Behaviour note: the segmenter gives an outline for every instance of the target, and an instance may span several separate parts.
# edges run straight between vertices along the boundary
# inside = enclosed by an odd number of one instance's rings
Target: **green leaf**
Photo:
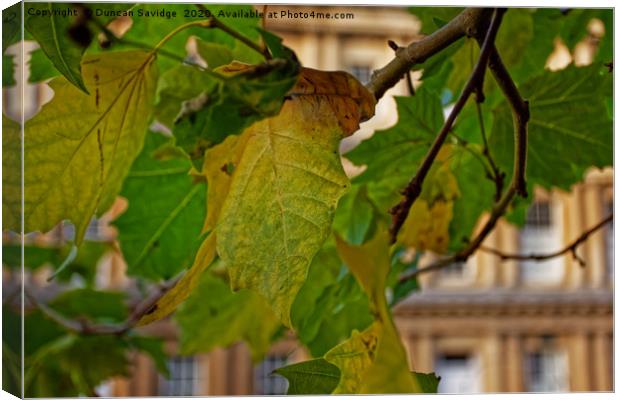
[[[128,346],[126,341],[115,336],[84,336],[64,335],[53,341],[48,342],[35,353],[27,366],[24,381],[26,397],[42,397],[92,395],[92,390],[105,380],[115,376],[127,376],[129,371],[126,350]]]
[[[463,8],[455,7],[409,7],[408,11],[420,19],[422,25],[420,33],[429,34],[440,28],[442,23],[445,23],[453,18],[463,11]]]
[[[42,82],[48,79],[54,78],[60,74],[54,65],[47,57],[44,52],[40,49],[36,49],[30,53],[29,65],[30,73],[28,79],[28,83],[37,83]]]
[[[425,373],[413,372],[413,373],[420,384],[423,393],[438,393],[438,388],[440,377],[433,373]]]
[[[181,329],[180,341],[181,353],[186,354],[193,354],[201,352],[209,352],[217,347],[227,347],[242,340],[248,343],[254,362],[262,359],[270,348],[271,339],[280,326],[279,320],[274,314],[266,301],[256,293],[246,290],[233,293],[226,281],[209,273],[204,273],[196,289],[174,316]]]
[[[167,363],[168,357],[164,350],[164,340],[158,337],[136,336],[130,336],[128,339],[131,346],[132,346],[143,352],[147,353],[153,360],[158,371],[160,373],[166,377],[170,377],[170,374]]]
[[[2,87],[14,86],[16,84],[15,77],[15,64],[14,60],[15,56],[13,55],[2,55]]]
[[[528,154],[526,176],[529,182],[549,189],[555,186],[569,191],[571,185],[582,180],[586,170],[592,166],[601,167],[613,164],[613,124],[607,114],[604,97],[611,89],[611,80],[607,69],[594,65],[582,68],[570,67],[558,72],[547,72],[524,83],[520,88],[522,96],[530,101],[530,115],[528,141]],[[512,172],[513,154],[514,149],[512,119],[508,106],[504,103],[496,110],[490,145],[500,167],[510,176]]]
[[[61,273],[57,270],[67,258],[72,248],[72,244],[66,244],[59,247],[46,247],[31,245],[24,246],[24,267],[33,271],[43,266],[51,266],[55,274],[55,279],[64,282],[70,281],[75,273],[83,277],[87,286],[93,286],[96,273],[97,263],[103,255],[112,249],[112,244],[104,242],[85,241],[79,248],[76,258],[67,265]],[[21,245],[17,244],[6,244],[2,246],[3,254],[3,265],[12,269],[17,269],[21,268]]]
[[[441,102],[437,94],[422,87],[413,97],[395,97],[397,105],[399,118],[397,123],[389,129],[376,131],[372,137],[362,142],[354,149],[344,156],[357,165],[366,165],[367,169],[359,176],[354,179],[354,183],[367,183],[368,195],[380,210],[387,210],[395,204],[400,197],[400,191],[413,176],[432,141],[443,125],[443,112]]]
[[[81,61],[85,48],[81,46],[70,38],[69,31],[73,19],[68,16],[62,16],[61,13],[71,6],[66,3],[33,3],[28,5],[28,9],[33,9],[35,13],[42,13],[42,15],[34,15],[29,12],[25,18],[24,22],[25,26],[37,41],[42,49],[60,73],[65,76],[67,80],[84,92],[89,93],[88,89],[83,80],[81,72]]]
[[[75,289],[63,293],[54,299],[50,304],[51,307],[66,317],[73,319],[87,318],[93,321],[117,323],[122,322],[127,316],[127,308],[125,304],[125,294],[120,292],[100,291],[92,289]]]
[[[461,149],[455,151],[451,162],[451,166],[460,194],[454,201],[452,211],[452,219],[449,226],[449,238],[448,251],[457,251],[463,248],[471,236],[477,223],[484,211],[490,210],[494,202],[495,184],[485,177],[485,169],[479,157],[474,156],[471,152]],[[498,156],[492,151],[494,159]],[[507,178],[505,183],[509,183]]]
[[[22,30],[21,29],[22,2],[18,2],[3,10],[2,11],[2,51],[3,55],[7,48],[21,39]]]
[[[220,191],[220,196],[225,196],[216,228],[218,235],[217,250],[228,269],[233,289],[250,288],[264,295],[285,325],[290,326],[290,308],[297,293],[305,280],[310,262],[329,234],[333,215],[338,201],[349,185],[337,151],[340,138],[355,131],[360,120],[373,114],[374,99],[359,82],[344,72],[328,73],[312,70],[304,70],[300,83],[294,90],[291,100],[286,101],[277,117],[269,118],[254,124],[241,135],[231,179],[225,184],[230,186]],[[220,163],[219,176],[228,177],[228,169],[222,170]],[[217,175],[217,164],[211,170]],[[351,96],[334,95],[345,92]]]
[[[155,92],[156,75],[153,53],[130,52],[104,54],[85,57],[82,68],[86,84],[90,89],[91,95],[83,94],[62,77],[53,80],[50,84],[55,93],[53,100],[45,105],[39,113],[25,124],[24,167],[28,173],[24,178],[24,219],[26,232],[38,231],[47,232],[62,220],[69,219],[76,225],[76,244],[80,244],[93,214],[101,214],[111,206],[117,194],[133,160],[140,151],[150,118]],[[11,181],[3,199],[3,215],[9,229],[19,230],[20,222],[19,203],[21,196],[19,182]],[[20,149],[19,135],[9,134],[7,148]],[[3,162],[18,165],[20,151],[12,151]]]
[[[292,395],[319,394],[330,394],[336,387],[340,379],[340,371],[337,367],[323,359],[315,359],[286,366],[275,370],[274,373],[278,374],[286,378],[289,383],[287,394]]]
[[[197,50],[199,54],[206,62],[208,68],[214,69],[223,65],[231,63],[233,60],[233,52],[231,48],[221,44],[209,42],[199,39],[196,40]]]
[[[353,244],[359,244],[363,243],[372,229],[374,215],[375,211],[374,206],[367,194],[367,190],[365,185],[353,185],[349,191],[345,194],[338,204],[333,225],[334,229],[338,232],[349,242]]]
[[[149,132],[146,136],[143,150],[134,162],[124,183],[120,194],[128,200],[128,209],[113,223],[119,230],[119,239],[124,257],[128,265],[127,274],[156,280],[161,279],[169,279],[190,266],[201,242],[201,226],[195,222],[205,218],[206,187],[201,183],[194,183],[189,173],[192,164],[186,159],[155,159],[156,150],[169,141],[161,134]]]
[[[158,121],[162,123],[171,129],[174,127],[174,121],[180,114],[183,102],[187,101],[196,97],[205,92],[210,92],[217,84],[217,80],[208,74],[192,66],[180,65],[172,68],[163,73],[160,78],[157,89],[157,102],[155,108],[154,114]]]
[[[328,239],[323,247],[314,258],[310,267],[306,281],[300,290],[292,306],[291,317],[296,332],[299,339],[309,350],[312,355],[316,357],[322,356],[330,349],[348,338],[353,329],[363,330],[372,323],[373,318],[368,308],[368,298],[356,282],[354,277],[343,267],[332,239]]]
[[[299,66],[280,60],[254,66],[234,63],[219,68],[215,71],[228,79],[219,79],[214,85],[210,85],[205,88],[205,93],[193,102],[187,105],[175,123],[173,131],[177,143],[193,160],[196,167],[200,166],[205,149],[222,142],[226,136],[238,134],[255,122],[271,116],[277,115],[284,101],[285,96],[295,83]]]
[[[235,60],[248,63],[256,63],[262,61],[261,55],[228,34],[218,29],[199,27],[193,27],[184,30],[174,36],[162,47],[163,51],[158,59],[158,66],[162,72],[180,64],[187,54],[185,50],[188,39],[192,36],[196,36],[206,42],[215,43],[231,48]],[[135,14],[131,27],[123,37],[129,43],[138,42],[151,49],[158,43],[163,34],[170,32],[184,23],[205,19],[205,15],[200,15],[200,10],[193,5],[185,4],[166,4],[166,11],[176,12],[176,18],[149,18],[141,17]],[[230,28],[242,34],[251,40],[256,41],[260,38],[256,29],[261,21],[257,18],[227,18],[222,21]],[[208,9],[217,16],[220,11],[227,12],[240,12],[254,10],[251,5],[207,5]],[[144,3],[139,6],[145,12],[152,13],[162,9],[162,5]],[[134,48],[131,44],[115,43],[111,45],[111,50]],[[194,7],[196,12],[186,17],[186,10],[194,11]],[[174,57],[169,56],[171,53]]]

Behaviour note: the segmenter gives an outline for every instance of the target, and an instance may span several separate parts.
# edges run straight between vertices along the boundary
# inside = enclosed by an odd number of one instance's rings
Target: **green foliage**
[[[337,367],[323,359],[315,359],[291,365],[277,369],[274,372],[286,378],[289,382],[287,394],[290,395],[330,394],[336,387],[340,379],[340,371]]]
[[[128,200],[128,208],[114,223],[119,230],[119,239],[128,267],[128,274],[154,279],[169,279],[192,264],[196,252],[200,244],[201,226],[192,222],[204,219],[206,189],[203,183],[194,183],[189,173],[192,164],[186,159],[158,155],[157,150],[169,142],[165,137],[157,133],[149,132],[146,136],[144,148],[131,167],[120,194]]]
[[[72,39],[69,35],[69,29],[73,23],[72,19],[65,16],[59,15],[61,11],[66,9],[69,5],[68,3],[33,3],[28,5],[38,13],[46,13],[42,15],[37,15],[28,13],[24,21],[25,26],[32,35],[37,41],[47,56],[52,62],[58,71],[70,82],[87,94],[88,90],[83,80],[81,73],[81,59],[84,52],[85,48]]]
[[[297,78],[298,66],[282,60],[275,60],[274,62],[253,66],[237,63],[230,64],[216,69],[217,76],[206,82],[205,90],[201,96],[185,104],[175,123],[173,130],[177,145],[182,148],[199,168],[205,150],[221,142],[228,136],[240,133],[255,122],[268,117],[277,115],[283,102],[284,97],[294,84]]]
[[[60,272],[59,269],[71,252],[72,246],[68,245],[48,247],[29,245],[24,246],[24,267],[33,271],[44,266],[50,266],[53,270],[55,274],[55,279],[64,282],[70,281],[74,275],[78,275],[84,279],[84,284],[90,287],[94,284],[97,263],[102,256],[112,249],[111,244],[104,242],[84,241],[80,247],[76,257]],[[17,269],[21,268],[21,246],[18,244],[5,244],[2,249],[3,251],[3,265],[10,268]]]
[[[59,75],[59,73],[56,69],[51,61],[41,49],[36,49],[30,53],[29,68],[30,73],[28,79],[29,83],[36,83],[45,81],[45,80],[53,78]]]
[[[591,166],[603,167],[612,164],[613,159],[610,145],[613,141],[612,124],[605,108],[605,96],[609,96],[611,78],[605,68],[595,65],[582,68],[570,67],[558,72],[547,72],[522,84],[520,89],[524,97],[529,99],[531,116],[529,126],[527,176],[529,181],[545,188],[558,187],[568,190],[571,185],[582,180],[585,172]],[[510,173],[512,170],[511,155],[514,150],[513,133],[510,111],[504,102],[495,112],[493,130],[490,145],[502,169]]]
[[[398,124],[390,128],[379,131],[344,156],[357,165],[367,165],[366,170],[359,176],[354,179],[354,183],[367,183],[368,197],[372,199],[380,210],[386,210],[397,202],[400,196],[399,192],[406,184],[413,174],[443,123],[443,115],[441,103],[437,95],[421,87],[413,97],[396,97],[399,120]]]
[[[269,349],[272,337],[278,330],[280,323],[267,302],[255,292],[244,290],[234,293],[230,290],[229,283],[206,272],[202,277],[196,289],[175,315],[181,329],[180,344],[182,354],[189,354],[212,351],[215,347],[227,347],[241,340],[247,342],[250,347],[253,360],[257,361],[261,360]]]
[[[22,3],[16,3],[2,10],[2,17],[3,21],[2,26],[2,53],[4,54],[7,48],[21,39],[22,31],[21,27],[22,9]]]

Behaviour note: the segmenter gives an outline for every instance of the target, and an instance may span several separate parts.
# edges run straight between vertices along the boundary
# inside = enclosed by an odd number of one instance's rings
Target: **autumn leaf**
[[[24,218],[26,231],[48,231],[62,220],[69,219],[76,225],[75,244],[80,243],[93,214],[106,211],[114,200],[133,160],[140,152],[152,109],[157,79],[153,53],[137,52],[92,55],[85,57],[82,66],[84,81],[91,95],[84,94],[63,77],[52,80],[50,84],[55,96],[35,117],[25,124],[24,167],[28,172],[24,178]],[[13,208],[6,215],[8,228],[19,231],[19,211]],[[9,187],[4,200],[7,207],[18,202],[20,194],[16,187]],[[9,146],[19,147],[18,136],[11,135]]]
[[[215,229],[218,235],[217,251],[228,268],[233,289],[249,288],[256,290],[266,298],[285,325],[290,326],[290,309],[295,296],[305,280],[310,262],[328,235],[337,201],[347,189],[349,184],[339,158],[338,145],[341,138],[354,132],[360,121],[368,118],[373,114],[374,98],[353,77],[343,72],[329,73],[305,69],[277,117],[269,118],[254,124],[241,135],[234,160],[230,160],[232,171],[230,180],[222,176],[231,174],[224,164],[211,166],[205,173],[213,190],[220,190],[214,183],[218,175],[224,181],[222,190],[226,193]],[[231,146],[231,140],[220,146]]]
[[[137,323],[138,326],[145,325],[164,318],[176,310],[177,306],[185,300],[199,283],[201,275],[211,264],[216,257],[215,249],[216,237],[214,233],[210,233],[197,251],[196,257],[192,266],[169,291],[168,290]]]
[[[453,152],[451,146],[444,146],[439,153],[435,164],[431,167],[420,196],[412,206],[406,219],[402,229],[399,234],[399,241],[409,247],[413,247],[420,251],[431,250],[438,253],[446,252],[449,242],[449,229],[453,214],[453,207],[454,201],[459,195],[457,182],[451,169],[450,158]]]
[[[386,282],[390,267],[388,235],[384,230],[379,230],[371,240],[360,246],[353,246],[336,237],[337,246],[340,256],[354,275],[369,297],[371,309],[376,318],[371,326],[362,332],[353,331],[350,339],[330,350],[324,357],[327,361],[339,367],[342,375],[339,384],[333,393],[350,394],[407,393],[418,393],[422,391],[417,380],[409,371],[406,354],[390,314],[385,295]]]

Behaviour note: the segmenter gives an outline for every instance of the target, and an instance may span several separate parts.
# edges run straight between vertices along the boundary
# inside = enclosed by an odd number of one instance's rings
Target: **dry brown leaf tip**
[[[343,131],[344,136],[348,136],[359,129],[359,123],[370,119],[374,114],[376,101],[372,93],[367,90],[355,77],[345,71],[322,71],[303,67],[296,83],[289,93],[290,97],[311,95],[324,97],[328,101]]]

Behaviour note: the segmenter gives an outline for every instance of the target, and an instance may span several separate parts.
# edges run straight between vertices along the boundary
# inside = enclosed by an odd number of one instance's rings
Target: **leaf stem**
[[[214,16],[204,5],[200,4],[196,4],[197,8],[203,11],[209,11],[210,16],[208,20],[210,24],[206,27],[213,28],[217,28],[221,30],[244,44],[260,54],[267,60],[271,60],[273,58],[271,54],[267,48],[256,43],[247,37],[243,35],[235,30],[229,27]]]

